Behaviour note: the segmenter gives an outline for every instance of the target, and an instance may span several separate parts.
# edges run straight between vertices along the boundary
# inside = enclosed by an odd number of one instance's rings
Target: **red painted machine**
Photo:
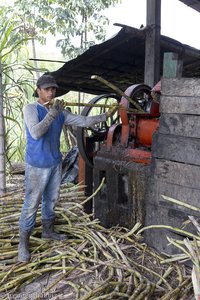
[[[101,222],[104,226],[111,226],[119,224],[123,226],[129,227],[137,221],[141,221],[142,217],[142,206],[145,190],[145,183],[149,172],[149,168],[151,161],[151,153],[152,137],[159,125],[159,103],[153,100],[150,87],[143,84],[129,86],[125,92],[125,94],[138,103],[143,111],[136,111],[134,106],[124,97],[120,98],[114,94],[103,95],[95,97],[90,103],[105,102],[111,101],[120,104],[119,112],[110,120],[104,124],[99,124],[97,128],[88,129],[78,128],[77,133],[77,140],[80,153],[79,166],[79,181],[86,184],[86,194],[91,195],[94,190],[98,187],[104,177],[105,178],[104,185],[98,194],[94,197],[94,201],[87,204],[86,210],[90,212],[94,209],[95,217],[99,218]],[[92,108],[85,107],[81,114],[88,115],[92,113]]]
[[[125,94],[136,99],[141,102],[141,106],[144,110],[144,113],[140,112],[130,112],[133,108],[126,98],[122,97],[120,103],[120,105],[125,109],[120,109],[119,112],[121,123],[119,124],[113,124],[109,129],[107,135],[106,141],[104,146],[102,146],[101,150],[110,151],[115,157],[116,151],[118,154],[118,149],[119,147],[122,156],[121,159],[133,162],[141,163],[145,164],[149,164],[151,159],[151,151],[152,138],[153,134],[158,127],[159,123],[158,116],[159,118],[159,103],[152,101],[151,95],[151,90],[148,86],[144,85],[133,85],[128,88],[125,92]],[[118,143],[116,143],[116,135],[118,138]],[[120,137],[118,136],[120,133]]]

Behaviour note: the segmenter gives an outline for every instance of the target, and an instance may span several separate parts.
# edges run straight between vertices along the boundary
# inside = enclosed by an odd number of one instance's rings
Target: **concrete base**
[[[116,160],[111,154],[111,158],[107,152],[106,156],[99,153],[94,160],[94,169],[93,173],[94,183],[94,189],[95,191],[100,184],[103,177],[105,177],[105,181],[104,185],[94,198],[94,212],[95,218],[98,218],[103,226],[110,227],[119,225],[121,227],[132,228],[136,222],[144,223],[144,214],[145,210],[144,205],[145,190],[149,172],[149,166],[126,161]]]

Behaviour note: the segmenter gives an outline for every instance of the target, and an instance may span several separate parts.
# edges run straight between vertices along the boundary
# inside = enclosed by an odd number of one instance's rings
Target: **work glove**
[[[111,117],[115,114],[119,107],[118,105],[113,105],[111,108],[110,107],[106,113],[107,118],[110,117]]]
[[[53,104],[50,104],[49,109],[49,114],[54,118],[56,118],[58,114],[62,112],[64,109],[64,100],[61,100],[57,99],[53,101]]]

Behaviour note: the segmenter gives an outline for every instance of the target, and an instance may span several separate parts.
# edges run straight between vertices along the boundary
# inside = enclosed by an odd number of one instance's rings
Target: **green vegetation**
[[[31,56],[37,59],[40,53],[36,45],[39,42],[45,46],[46,41],[46,37],[49,33],[54,36],[57,41],[57,46],[61,47],[61,53],[65,56],[65,60],[76,56],[98,41],[103,41],[105,38],[105,26],[109,21],[101,13],[104,9],[121,1],[119,0],[112,0],[92,1],[82,0],[78,1],[50,0],[43,1],[35,0],[14,0],[14,5],[0,6],[0,65],[2,70],[0,80],[0,99],[2,109],[0,113],[2,123],[0,135],[0,144],[5,148],[5,152],[7,167],[11,161],[22,162],[24,158],[25,142],[22,109],[25,103],[34,101],[33,96],[33,91],[37,77],[46,71],[56,70],[61,64],[41,62],[39,68],[36,60],[29,60],[31,51]],[[72,101],[77,101],[77,95],[71,93],[64,97]],[[74,38],[80,42],[74,47]],[[62,142],[62,150],[66,150]],[[58,36],[65,37],[59,39]],[[0,156],[0,160],[4,159]]]
[[[38,40],[44,45],[46,41],[46,35],[50,33],[54,36],[61,36],[61,38],[56,38],[57,42],[57,46],[61,48],[62,55],[67,58],[72,58],[86,50],[89,46],[93,45],[98,41],[104,41],[106,32],[105,27],[110,21],[102,14],[103,10],[110,6],[120,2],[120,0],[101,0],[97,1],[93,0],[46,0],[14,0],[16,12],[19,16],[24,29],[24,33],[29,33],[34,40]]]

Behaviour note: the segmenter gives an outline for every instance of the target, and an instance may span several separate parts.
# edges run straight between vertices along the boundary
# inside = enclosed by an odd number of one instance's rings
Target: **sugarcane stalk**
[[[83,205],[93,198],[95,195],[96,197],[96,195],[100,190],[102,187],[105,181],[105,177],[103,177],[101,183],[100,184],[93,194],[91,195],[85,200],[80,204]]]
[[[35,300],[39,300],[42,296],[43,295],[45,294],[45,296],[48,291],[49,291],[63,279],[70,275],[76,268],[77,270],[77,267],[81,264],[78,264],[78,265],[72,268],[66,273],[60,277],[58,278],[60,279],[58,279],[46,289],[44,290],[40,296],[35,299]]]
[[[166,200],[171,202],[175,204],[183,206],[192,210],[200,212],[200,208],[194,206],[187,203],[185,203],[179,200],[163,195],[161,195],[163,199],[164,198]]]
[[[177,264],[175,267],[177,271],[178,279],[180,285],[182,283],[184,279],[183,270],[181,270],[181,267]]]
[[[126,109],[126,108],[118,104],[103,104],[93,103],[95,104],[89,103],[74,102],[70,102],[66,101],[68,102],[64,103],[65,108],[67,106],[74,106],[81,107],[83,106],[88,107],[92,107],[107,108],[113,108],[111,107],[115,106],[121,109]]]
[[[99,292],[104,289],[108,286],[110,281],[113,276],[114,272],[113,273],[113,268],[111,272],[112,273],[110,273],[108,278],[104,281],[105,282],[96,288],[92,290],[89,293],[82,297],[81,298],[80,300],[87,300],[91,298],[94,294]]]
[[[113,291],[114,292],[108,293],[110,294],[105,294],[101,296],[96,296],[98,297],[91,298],[91,300],[106,300],[121,299],[125,299],[127,298],[127,294],[126,293]]]
[[[139,285],[140,279],[139,281],[140,278],[135,274],[133,274],[133,282],[135,287],[137,288]]]
[[[119,109],[120,110],[126,110],[128,112],[136,113],[143,112],[143,110],[138,112],[138,110],[126,107],[119,104],[114,104],[116,103],[111,104],[107,104],[89,103],[73,102],[69,102],[67,101],[63,103],[63,104],[65,108],[70,107],[81,107],[102,108],[104,109],[107,108],[109,109],[115,107]],[[52,101],[45,102],[44,105],[52,105],[54,102],[54,100],[50,100]]]
[[[95,79],[99,81],[109,87],[113,90],[118,94],[123,97],[127,99],[128,101],[129,102],[135,106],[139,111],[143,111],[143,110],[139,104],[131,98],[128,96],[120,89],[113,84],[109,82],[101,77],[97,75],[93,75],[92,74],[91,79]]]
[[[168,229],[174,232],[179,233],[181,234],[192,238],[197,238],[195,239],[200,240],[200,237],[196,236],[196,235],[186,231],[182,230],[178,228],[166,225],[152,225],[144,227],[137,232],[137,234],[141,234],[144,231],[148,229]]]
[[[166,264],[183,261],[188,259],[188,255],[186,254],[178,254],[174,256],[174,257],[166,259],[164,259],[159,263],[163,264]]]
[[[162,277],[164,277],[162,278],[157,282],[156,286],[160,286],[162,284],[163,280],[163,278],[165,279],[171,274],[174,269],[171,265],[165,272]]]
[[[149,273],[154,275],[154,276],[159,278],[162,279],[162,280],[168,288],[170,290],[172,290],[172,288],[170,284],[169,284],[165,278],[156,272],[142,265],[137,263],[134,261],[132,261],[132,263],[141,269],[143,269]]]
[[[193,264],[192,275],[192,279],[193,287],[195,296],[195,300],[196,299],[198,300],[200,297],[200,277],[199,268],[198,268],[194,265]]]
[[[72,224],[68,216],[63,212],[61,212],[61,216],[65,219],[70,227],[72,227]]]
[[[197,230],[200,235],[200,225],[197,221],[193,216],[188,216],[188,217],[193,224],[197,229]]]
[[[129,298],[129,300],[135,300],[138,295],[141,294],[141,293],[144,289],[146,286],[146,281],[144,280],[142,280],[138,286],[134,291],[132,294]]]
[[[20,204],[24,200],[16,201],[17,197],[10,197],[8,210],[3,206],[7,201],[7,197],[0,200],[0,211],[4,212],[5,217],[0,225],[1,238],[0,241],[0,279],[2,282],[0,289],[6,287],[5,292],[11,294],[21,287],[24,282],[29,283],[36,279],[40,276],[53,270],[57,272],[66,272],[63,276],[67,276],[69,286],[78,293],[78,298],[85,297],[92,300],[109,299],[117,299],[121,297],[129,299],[136,289],[140,287],[140,294],[136,293],[134,300],[145,299],[152,294],[156,287],[156,293],[160,292],[168,297],[167,299],[180,299],[184,293],[184,289],[191,287],[191,277],[188,283],[174,293],[169,294],[170,286],[172,292],[175,291],[174,284],[171,286],[167,270],[162,276],[145,267],[145,261],[140,264],[137,259],[141,260],[143,255],[148,255],[151,259],[161,264],[164,260],[164,256],[159,255],[151,250],[144,244],[139,242],[141,235],[137,233],[140,226],[138,223],[130,230],[126,228],[119,228],[106,229],[100,225],[98,220],[92,220],[83,210],[81,195],[79,194],[76,199],[79,203],[72,202],[73,192],[76,194],[79,187],[75,186],[70,188],[66,187],[61,187],[62,193],[66,195],[58,203],[56,209],[56,214],[58,218],[56,224],[56,231],[66,232],[70,235],[70,239],[62,242],[48,242],[34,235],[41,232],[41,212],[38,210],[35,229],[30,241],[30,248],[32,256],[32,260],[26,264],[16,264],[16,258],[18,239],[18,217],[11,219],[13,213],[10,209],[12,206],[16,208],[16,214],[21,210],[21,206],[17,205],[14,206],[15,202]],[[89,284],[84,286],[76,281],[77,277],[77,273],[81,278],[91,273],[96,278],[106,278],[104,282],[97,281],[92,288]],[[187,276],[184,271],[184,266],[181,276],[179,270],[170,262],[165,264],[173,269],[178,286],[184,282]],[[153,283],[145,278],[148,271],[154,279],[159,278],[157,285]],[[76,264],[80,264],[75,273],[73,269]],[[3,259],[7,256],[12,257],[9,259]],[[129,254],[134,252],[134,258]],[[49,291],[52,287],[50,286],[46,291]],[[135,259],[136,252],[139,256]],[[143,287],[139,286],[143,281]],[[108,278],[107,284],[103,285]],[[195,246],[198,247],[198,240]],[[70,278],[67,272],[71,273]],[[4,296],[0,294],[2,300]],[[62,265],[63,260],[66,262]],[[161,288],[162,281],[164,283]]]
[[[139,294],[141,295],[139,295],[134,299],[137,300],[143,300],[147,297],[145,296],[150,296],[152,293],[153,292],[152,285],[151,283],[147,281],[145,289]]]
[[[183,287],[186,287],[190,281],[190,280],[188,277],[184,282],[174,289],[162,297],[161,300],[168,300],[177,299],[177,297],[179,294],[179,293]]]
[[[116,239],[112,236],[111,237],[111,238],[117,250],[117,251],[126,265],[129,267],[130,267],[130,264],[127,258],[122,251],[117,243]]]

